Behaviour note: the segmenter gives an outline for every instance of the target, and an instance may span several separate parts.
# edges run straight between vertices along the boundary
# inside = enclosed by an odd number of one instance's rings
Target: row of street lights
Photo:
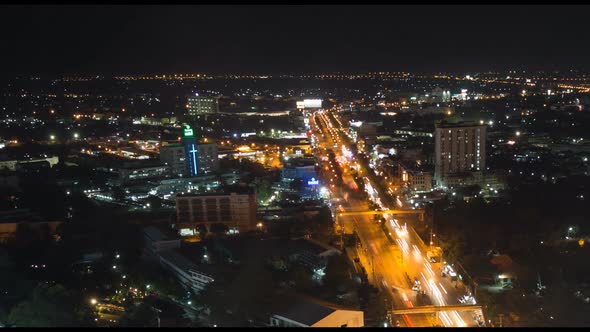
[[[50,134],[49,138],[51,141],[55,141],[57,138],[58,137],[54,134]],[[79,139],[80,137],[79,133],[75,133],[72,135],[74,139]]]

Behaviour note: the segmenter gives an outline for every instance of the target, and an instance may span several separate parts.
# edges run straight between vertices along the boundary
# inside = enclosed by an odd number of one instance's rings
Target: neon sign
[[[193,130],[189,125],[185,125],[184,132],[184,137],[193,137]]]
[[[194,175],[195,177],[198,173],[197,164],[197,157],[196,155],[198,151],[195,147],[195,144],[192,144],[192,150],[189,150],[189,153],[192,153],[192,166],[194,170]],[[192,134],[192,129],[191,132]]]

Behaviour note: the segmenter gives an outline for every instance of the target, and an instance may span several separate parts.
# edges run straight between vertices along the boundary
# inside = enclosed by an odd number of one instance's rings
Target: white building
[[[194,117],[200,115],[204,115],[218,113],[219,111],[218,99],[214,97],[210,97],[200,96],[197,94],[194,96],[188,97],[187,102],[187,115]]]
[[[277,304],[273,313],[270,318],[270,327],[276,327],[364,327],[364,315],[363,311],[340,309],[333,305],[321,304],[312,299],[287,297],[288,298],[281,298],[281,302]]]
[[[462,123],[437,123],[435,129],[435,178],[438,183],[445,183],[444,178],[450,175],[454,175],[469,172],[480,172],[486,170],[486,126],[478,124],[461,122]]]
[[[177,228],[181,229],[184,228],[195,229],[199,225],[204,225],[208,228],[211,224],[220,223],[225,224],[231,229],[242,231],[253,230],[256,226],[256,198],[254,193],[232,193],[228,194],[188,194],[176,196],[177,224]]]

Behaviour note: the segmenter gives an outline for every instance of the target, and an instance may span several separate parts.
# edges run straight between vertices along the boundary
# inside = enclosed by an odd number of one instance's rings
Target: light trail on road
[[[410,233],[405,222],[402,227],[392,215],[384,214],[385,220],[389,221],[385,225],[401,252],[401,266],[409,279],[408,273],[421,276],[424,282],[420,284],[427,290],[432,302],[440,306],[448,305],[445,297],[451,304],[458,299],[458,291],[454,289],[450,293],[442,284],[451,282],[447,279],[437,280],[438,276],[435,272],[428,255],[424,255],[427,247],[412,228]],[[347,167],[349,158],[355,158],[350,147],[346,146],[346,135],[342,135],[342,141],[339,136],[341,132],[346,134],[341,125],[333,126],[325,111],[315,112],[319,120],[323,121],[325,128],[319,128],[325,132],[325,139],[318,139],[319,144],[328,139],[332,139],[332,145],[327,141],[328,147],[323,151],[333,150],[338,161],[342,160],[342,166]],[[389,285],[385,280],[385,276],[390,273],[386,270],[383,263],[389,261],[382,261],[380,256],[388,251],[387,247],[377,247],[372,241],[376,239],[372,233],[365,233],[364,240],[359,233],[363,245],[369,244],[370,252],[373,257],[373,268],[378,266],[383,272],[375,269],[374,274],[381,273],[383,286],[391,292]],[[384,210],[390,209],[382,203],[380,187],[372,182],[368,176],[361,176],[366,191],[370,200]],[[444,312],[439,312],[437,316],[444,326],[448,327],[455,326],[467,326],[457,311]],[[350,160],[350,164],[355,166],[359,174],[368,174],[364,167],[370,167],[362,164],[360,157],[354,161]],[[400,290],[404,306],[413,307],[413,303],[409,299],[405,291]],[[404,320],[408,326],[414,326],[408,316],[403,315]],[[334,114],[335,121],[339,122],[338,116]],[[340,206],[337,210],[344,211]]]

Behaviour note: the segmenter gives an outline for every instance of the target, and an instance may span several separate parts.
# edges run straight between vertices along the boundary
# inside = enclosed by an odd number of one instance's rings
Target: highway
[[[336,230],[348,233],[356,231],[362,244],[362,248],[357,248],[360,261],[367,271],[369,280],[392,298],[394,308],[410,308],[420,305],[430,305],[441,306],[461,304],[460,298],[467,295],[464,287],[459,283],[451,281],[449,276],[442,278],[441,273],[444,267],[442,263],[432,263],[426,260],[426,253],[429,249],[411,227],[412,218],[384,215],[387,229],[393,241],[387,237],[381,225],[370,215],[339,217],[341,225],[335,225]],[[328,117],[325,110],[314,113],[310,122],[314,131],[314,140],[317,156],[325,165],[325,180],[330,180],[330,187],[333,197],[343,196],[338,203],[332,205],[333,214],[343,211],[360,211],[369,209],[368,202],[364,202],[347,192],[354,192],[356,185],[350,171],[352,165],[363,179],[369,198],[384,210],[396,207],[384,205],[381,198],[383,194],[378,191],[377,187],[367,175],[366,165],[353,155],[349,141],[336,114],[333,120]],[[394,317],[392,323],[399,319],[400,325],[410,327],[440,326],[451,327],[478,326],[474,312],[443,311],[436,313],[421,313]],[[335,167],[342,169],[342,188],[337,188],[338,179]],[[330,149],[335,153],[337,166],[325,157]],[[472,297],[464,300],[464,304],[474,304]],[[415,280],[419,280],[419,291],[411,288],[418,284]],[[418,296],[419,292],[423,292],[423,296]]]

